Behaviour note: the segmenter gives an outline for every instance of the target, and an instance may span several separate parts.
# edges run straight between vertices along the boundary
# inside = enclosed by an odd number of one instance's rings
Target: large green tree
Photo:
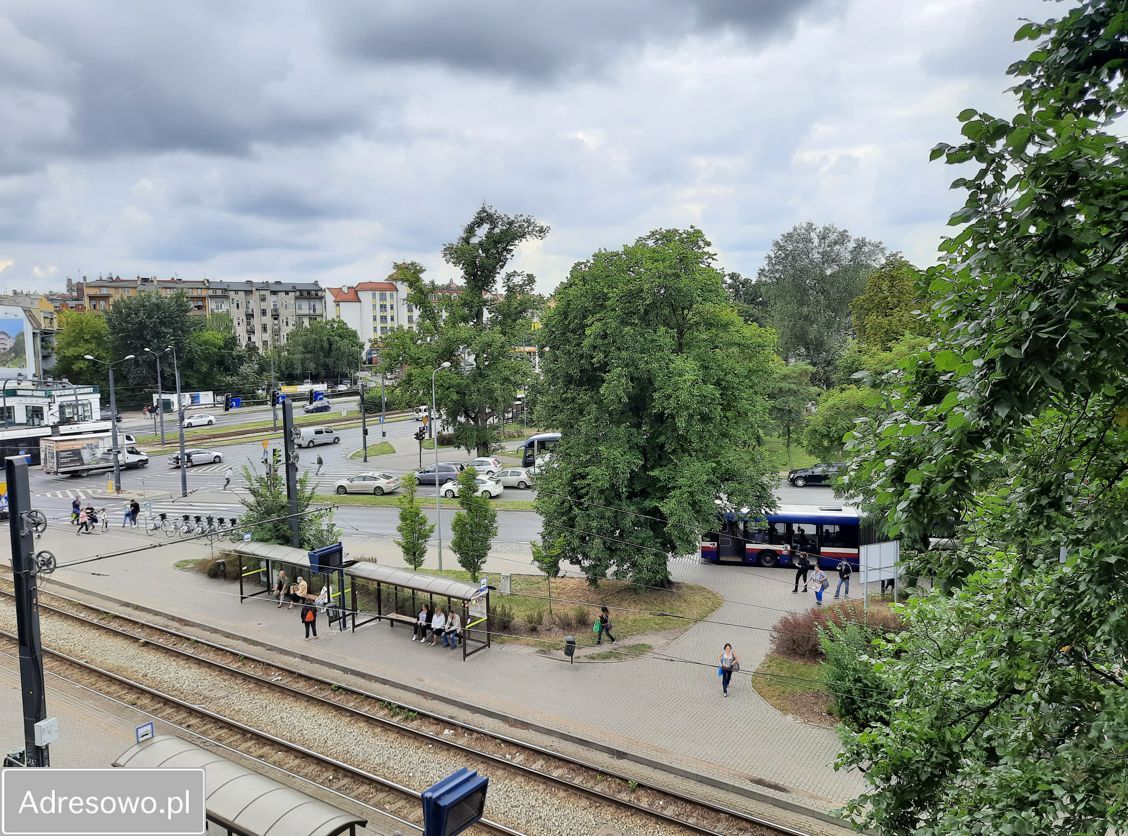
[[[151,402],[150,395],[156,392],[156,366],[151,354],[144,352],[145,347],[157,353],[170,346],[175,348],[185,389],[191,373],[191,353],[192,337],[203,325],[202,319],[192,314],[190,302],[183,291],[172,294],[146,291],[116,300],[106,315],[106,323],[109,330],[111,353],[116,360],[133,353],[136,359],[115,371],[119,403],[134,405]],[[162,382],[166,392],[173,390],[173,365],[169,355],[162,355]]]
[[[314,321],[308,325],[296,327],[289,334],[281,355],[282,363],[281,372],[293,379],[303,379],[307,375],[312,375],[314,380],[334,379],[354,374],[359,366],[364,345],[357,332],[341,320]]]
[[[700,534],[713,522],[717,494],[760,511],[773,503],[760,433],[768,420],[764,394],[774,367],[771,332],[743,322],[726,295],[707,240],[700,230],[657,230],[616,252],[601,251],[573,267],[567,280],[559,286],[542,331],[544,384],[538,401],[539,425],[560,428],[563,436],[550,465],[538,480],[537,508],[544,517],[545,537],[560,545],[565,559],[581,566],[592,584],[613,573],[648,585],[668,582],[667,558],[697,551]]]
[[[56,338],[56,361],[55,374],[60,377],[67,377],[73,384],[106,386],[107,378],[104,366],[84,359],[85,355],[89,354],[105,361],[110,359],[110,335],[104,318],[100,314],[88,312],[63,311],[59,318],[59,333]]]
[[[431,403],[432,372],[448,361],[452,368],[436,374],[435,393],[443,425],[454,434],[455,444],[479,455],[487,455],[499,440],[499,416],[512,406],[519,391],[525,389],[531,378],[530,363],[513,348],[532,343],[532,314],[543,306],[544,300],[534,292],[534,276],[520,271],[503,272],[516,247],[524,241],[542,239],[548,229],[525,216],[507,216],[489,207],[481,207],[458,240],[444,247],[444,257],[463,272],[462,291],[453,304],[431,283],[423,279],[423,268],[415,262],[395,263],[392,276],[409,287],[408,303],[418,309],[416,332],[398,329],[383,339],[381,346],[381,368],[402,373],[401,393],[417,403]]]
[[[457,482],[459,490],[458,501],[460,508],[451,521],[451,548],[457,556],[460,566],[469,573],[472,581],[476,583],[486,562],[493,539],[498,534],[497,514],[488,495],[479,495],[476,483],[476,472],[474,468],[467,468],[458,475]]]
[[[1128,355],[1128,149],[1120,116],[1128,107],[1128,6],[1122,1],[1087,0],[1063,9],[1061,18],[1021,26],[1016,38],[1041,40],[1027,58],[1014,64],[1016,115],[1003,119],[969,109],[961,113],[963,142],[937,146],[932,156],[975,167],[954,182],[967,198],[950,222],[961,229],[943,243],[944,263],[929,271],[935,344],[919,365],[885,387],[883,416],[858,430],[846,486],[887,515],[889,533],[914,541],[954,525],[961,548],[941,561],[924,561],[953,594],[923,593],[905,609],[906,632],[873,648],[874,669],[892,689],[887,722],[845,734],[844,765],[864,767],[868,790],[851,808],[859,820],[884,833],[1120,833],[1128,824],[1128,499]]]
[[[245,465],[242,472],[249,495],[241,499],[244,509],[239,522],[250,529],[254,541],[284,545],[291,545],[291,535],[289,521],[289,508],[284,475],[281,468],[268,466],[261,473]],[[331,509],[310,511],[315,490],[309,483],[309,472],[303,472],[298,478],[297,512],[300,516],[299,529],[300,547],[307,550],[319,548],[339,542],[341,534],[333,522]]]
[[[768,322],[778,331],[780,353],[786,361],[802,360],[816,368],[815,381],[820,385],[830,385],[835,363],[845,344],[850,331],[850,302],[864,290],[867,275],[880,264],[885,252],[881,243],[851,236],[847,231],[831,225],[820,226],[807,222],[796,226],[775,240],[759,273],[760,290],[766,303]]]
[[[892,254],[867,277],[864,290],[849,303],[853,327],[859,344],[866,349],[886,349],[906,334],[924,334],[926,329],[924,317],[921,312],[925,308],[921,273],[899,254]]]
[[[781,364],[776,371],[767,393],[770,417],[776,430],[783,435],[789,468],[791,464],[791,448],[793,440],[806,424],[810,416],[812,406],[818,397],[820,390],[812,384],[814,369],[807,363]]]

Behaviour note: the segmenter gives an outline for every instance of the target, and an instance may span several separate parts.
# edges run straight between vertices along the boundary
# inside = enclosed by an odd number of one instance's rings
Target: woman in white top
[[[424,602],[418,615],[416,624],[414,624],[412,641],[418,640],[422,642],[426,640],[430,617],[430,612],[429,605]]]
[[[734,652],[731,644],[726,643],[720,656],[719,661],[719,668],[721,673],[723,693],[726,698],[728,695],[728,689],[734,670],[739,670],[739,662]]]
[[[441,608],[436,607],[431,623],[431,642],[432,646],[437,646],[436,641],[438,635],[443,633],[445,628],[445,617]]]
[[[459,634],[461,625],[459,616],[457,610],[453,609],[449,609],[443,639],[444,645],[453,648],[458,648]]]

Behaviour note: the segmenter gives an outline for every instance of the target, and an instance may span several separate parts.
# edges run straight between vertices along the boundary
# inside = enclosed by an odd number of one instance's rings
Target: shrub
[[[571,618],[574,628],[578,629],[586,625],[590,629],[592,621],[589,615],[587,608],[578,605],[572,608]]]
[[[898,615],[884,608],[875,607],[870,610],[867,622],[862,603],[851,601],[819,609],[813,609],[784,615],[772,628],[771,641],[772,651],[788,658],[811,661],[821,661],[824,657],[824,651],[819,637],[820,631],[830,624],[840,627],[849,624],[862,624],[865,620],[871,633],[900,631],[905,628]]]
[[[526,617],[526,622],[530,632],[535,633],[539,631],[543,623],[545,615],[545,610],[539,608],[529,612]]]
[[[893,693],[876,669],[872,657],[875,651],[871,641],[877,631],[854,621],[843,625],[828,623],[821,632],[821,646],[826,658],[824,680],[832,696],[835,714],[847,725],[858,732],[872,725],[887,725]]]
[[[499,603],[491,606],[490,615],[496,626],[498,632],[509,632],[512,627],[514,619],[514,614],[511,606],[504,603]]]

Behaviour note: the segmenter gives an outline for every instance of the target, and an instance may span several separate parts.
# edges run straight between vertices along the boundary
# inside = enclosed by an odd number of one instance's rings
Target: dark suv
[[[434,484],[441,485],[450,480],[457,478],[458,473],[463,470],[463,466],[458,463],[446,462],[438,462],[438,478],[436,481],[436,467],[432,464],[421,469],[416,472],[416,479],[418,484]]]
[[[808,468],[795,469],[789,472],[787,476],[788,481],[795,487],[803,487],[807,485],[826,484],[837,476],[844,465],[839,463],[826,464],[820,463]]]

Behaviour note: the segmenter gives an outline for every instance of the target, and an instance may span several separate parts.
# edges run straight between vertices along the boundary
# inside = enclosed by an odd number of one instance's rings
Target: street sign
[[[264,450],[268,448],[269,444],[269,440],[268,439],[264,439],[260,442]]]
[[[422,416],[422,423],[423,427],[427,427],[430,422],[430,416],[426,414]]]
[[[136,742],[139,744],[154,737],[155,731],[154,722],[151,721],[135,728]]]

